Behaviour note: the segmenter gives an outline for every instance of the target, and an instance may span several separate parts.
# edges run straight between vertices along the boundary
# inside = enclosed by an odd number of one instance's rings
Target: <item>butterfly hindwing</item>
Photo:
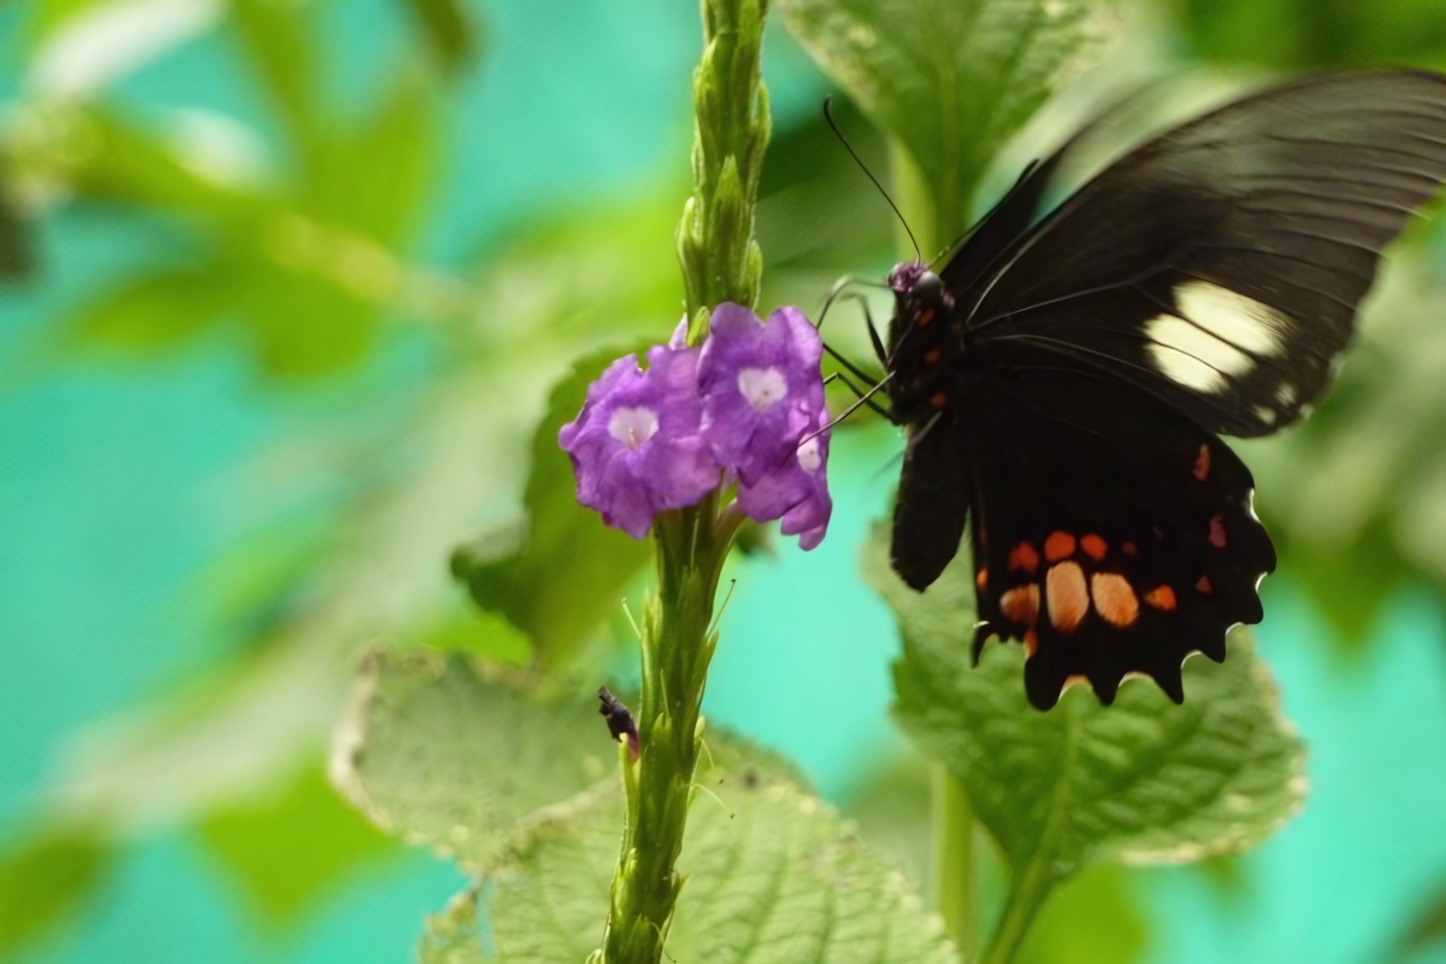
[[[1252,510],[1253,482],[1249,471],[1226,445],[1179,412],[1130,383],[1080,367],[1058,366],[1046,352],[1016,346],[999,363],[1008,373],[977,383],[961,400],[971,413],[964,430],[972,468],[979,619],[976,646],[992,635],[1023,642],[1029,652],[1025,688],[1036,706],[1050,708],[1070,681],[1087,679],[1106,703],[1128,673],[1151,675],[1174,699],[1182,699],[1180,668],[1192,651],[1223,660],[1225,631],[1233,624],[1258,622],[1262,614],[1256,588],[1261,577],[1275,568],[1275,551]]]

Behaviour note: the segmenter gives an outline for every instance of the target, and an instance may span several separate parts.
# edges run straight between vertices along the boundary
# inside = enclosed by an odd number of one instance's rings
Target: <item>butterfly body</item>
[[[1032,703],[1047,710],[1072,683],[1088,682],[1106,703],[1130,675],[1150,676],[1176,701],[1183,699],[1180,666],[1195,651],[1223,660],[1225,632],[1234,624],[1260,622],[1259,580],[1276,566],[1275,550],[1253,510],[1254,480],[1220,435],[1258,436],[1292,422],[1325,390],[1385,246],[1446,179],[1446,77],[1403,71],[1315,77],[1246,98],[1157,138],[1113,164],[1041,220],[1040,201],[1069,146],[1027,172],[938,274],[916,261],[897,266],[888,279],[897,299],[886,342],[890,414],[909,434],[893,527],[892,564],[908,584],[922,591],[939,576],[969,531],[979,601],[975,653],[991,637],[1022,642],[1028,653],[1024,682]]]

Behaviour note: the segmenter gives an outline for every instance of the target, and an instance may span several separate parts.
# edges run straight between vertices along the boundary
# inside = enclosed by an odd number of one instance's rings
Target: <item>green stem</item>
[[[661,514],[653,524],[657,547],[658,591],[645,608],[642,624],[642,689],[638,717],[640,756],[636,764],[626,760],[627,819],[602,947],[589,960],[606,964],[659,964],[682,881],[675,866],[682,849],[702,733],[701,699],[717,637],[710,630],[720,572],[740,517],[721,510],[717,491],[695,507]],[[759,69],[766,0],[702,0],[705,43],[702,61],[693,79],[697,120],[693,152],[694,192],[687,202],[677,236],[684,274],[691,345],[702,342],[711,310],[724,300],[755,306],[763,261],[753,233],[757,186],[769,133],[769,113]]]
[[[936,905],[944,921],[946,931],[958,948],[963,961],[973,961],[976,952],[978,939],[977,861],[975,854],[975,825],[971,807],[961,784],[943,766],[935,764],[932,783]]]
[[[1041,861],[1031,862],[1030,870],[1014,883],[1004,910],[987,948],[979,959],[979,964],[1011,964],[1022,946],[1034,920],[1058,880],[1046,871]]]

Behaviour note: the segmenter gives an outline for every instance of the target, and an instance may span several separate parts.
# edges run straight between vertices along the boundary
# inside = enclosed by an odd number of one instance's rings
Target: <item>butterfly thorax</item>
[[[888,282],[896,297],[895,311],[889,325],[886,364],[892,379],[887,389],[891,404],[891,416],[897,424],[914,424],[930,420],[950,405],[950,388],[948,375],[963,352],[962,334],[953,322],[954,300],[939,277],[923,263],[915,261],[898,264],[890,273]]]

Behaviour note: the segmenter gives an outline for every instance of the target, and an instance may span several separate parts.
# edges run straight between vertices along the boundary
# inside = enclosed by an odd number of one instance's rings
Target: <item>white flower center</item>
[[[787,387],[783,374],[776,368],[771,367],[766,369],[756,368],[745,368],[740,371],[738,377],[739,390],[755,411],[761,414],[774,404],[787,396]]]
[[[797,448],[797,458],[800,465],[806,472],[812,473],[817,471],[822,462],[817,438],[810,438]]]
[[[639,407],[635,408],[620,408],[614,411],[609,422],[608,431],[611,436],[633,451],[638,451],[658,430],[659,424],[656,412],[648,408]]]

